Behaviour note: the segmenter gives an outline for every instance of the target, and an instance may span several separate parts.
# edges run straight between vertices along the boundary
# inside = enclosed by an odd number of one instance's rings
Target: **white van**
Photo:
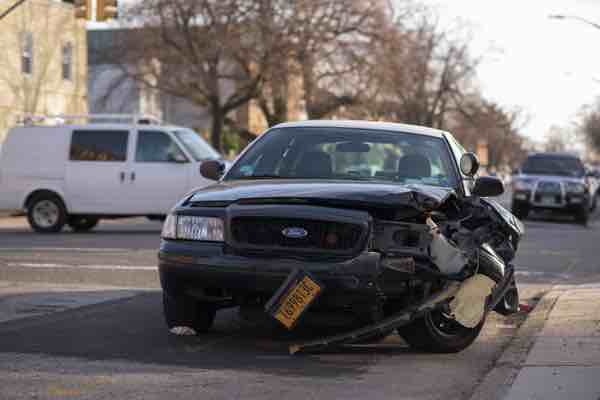
[[[88,123],[81,125],[61,125],[53,126],[29,125],[11,128],[0,152],[0,211],[24,211],[32,228],[39,232],[60,232],[65,223],[78,232],[92,229],[100,219],[130,216],[146,216],[152,219],[164,216],[177,201],[191,189],[206,186],[212,182],[201,176],[199,169],[202,160],[218,159],[222,156],[192,130],[175,126],[165,126],[146,119],[143,124],[134,118],[133,123]]]

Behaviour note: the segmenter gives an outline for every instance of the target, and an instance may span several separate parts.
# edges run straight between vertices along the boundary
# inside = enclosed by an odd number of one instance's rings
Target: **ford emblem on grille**
[[[282,230],[282,234],[286,237],[294,239],[300,239],[304,238],[308,236],[308,232],[306,229],[299,227],[288,227]]]

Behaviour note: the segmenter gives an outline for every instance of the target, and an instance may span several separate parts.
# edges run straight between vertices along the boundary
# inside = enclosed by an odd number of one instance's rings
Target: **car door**
[[[128,169],[128,149],[131,139],[131,132],[126,129],[105,129],[88,128],[84,129],[74,129],[71,134],[69,151],[65,175],[65,182],[67,201],[70,208],[68,212],[82,214],[113,214],[126,215],[131,213],[131,205],[127,195],[126,180]]]
[[[168,131],[144,129],[137,131],[134,157],[130,174],[128,176],[131,196],[139,209],[139,214],[158,215],[165,215],[188,190],[191,162],[179,146],[173,139]]]

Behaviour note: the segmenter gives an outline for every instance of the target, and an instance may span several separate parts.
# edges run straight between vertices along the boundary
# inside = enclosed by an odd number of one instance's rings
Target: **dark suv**
[[[397,330],[412,346],[430,351],[451,352],[463,350],[476,339],[490,310],[508,314],[516,311],[518,303],[512,261],[524,228],[513,215],[488,197],[502,194],[503,184],[493,177],[477,177],[478,161],[472,153],[467,153],[448,132],[408,125],[349,121],[310,121],[282,124],[270,129],[249,146],[223,176],[224,166],[218,161],[207,161],[200,166],[202,175],[220,182],[185,196],[165,220],[159,255],[159,266],[166,322],[169,328],[187,326],[199,333],[211,328],[217,309],[238,306],[243,316],[269,315],[291,330],[304,314],[349,318],[360,330],[319,344],[362,341]]]
[[[513,176],[512,212],[519,218],[524,219],[529,215],[530,211],[541,210],[571,215],[581,224],[586,225],[595,202],[595,194],[584,167],[583,163],[577,156],[563,153],[536,153],[528,156],[517,175]]]

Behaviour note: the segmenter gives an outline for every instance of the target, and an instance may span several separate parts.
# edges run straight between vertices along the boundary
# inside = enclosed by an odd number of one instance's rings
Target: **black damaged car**
[[[164,312],[168,328],[189,327],[198,333],[209,330],[219,309],[238,306],[243,310],[261,310],[290,330],[306,315],[346,315],[359,327],[349,332],[291,346],[290,352],[317,350],[327,346],[375,340],[396,330],[412,347],[430,352],[458,352],[475,341],[489,312],[494,311],[507,315],[518,310],[518,295],[512,262],[524,229],[519,220],[489,197],[503,194],[503,184],[493,177],[478,177],[478,158],[464,150],[451,134],[428,128],[401,124],[349,121],[311,121],[281,124],[268,130],[244,151],[225,174],[221,161],[207,161],[201,165],[201,174],[219,182],[185,196],[165,220],[159,254],[160,279],[163,290]]]

